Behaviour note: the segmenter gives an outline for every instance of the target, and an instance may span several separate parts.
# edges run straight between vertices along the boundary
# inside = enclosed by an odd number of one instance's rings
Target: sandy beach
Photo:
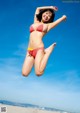
[[[0,104],[0,113],[61,113],[57,111],[49,111],[36,108],[28,108],[24,107],[14,106],[10,105]]]

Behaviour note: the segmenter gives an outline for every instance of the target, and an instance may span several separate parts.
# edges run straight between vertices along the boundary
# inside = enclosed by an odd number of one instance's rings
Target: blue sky
[[[72,111],[80,112],[80,59],[80,14],[79,16],[80,10],[80,2],[68,2],[52,0],[28,0],[30,1],[24,0],[1,0],[0,3],[0,99],[8,100],[16,102],[29,103],[38,105],[42,106],[46,106],[65,110]],[[33,22],[33,18],[36,7],[40,7],[38,6],[58,6],[59,10],[56,14],[55,20],[59,18],[63,15],[67,15],[67,21],[61,23],[56,27],[49,32],[44,38],[43,41],[45,45],[45,49],[47,47],[54,42],[57,42],[57,45],[54,51],[51,55],[48,61],[48,62],[44,75],[40,77],[37,77],[34,72],[34,68],[33,67],[32,71],[28,77],[26,78],[21,75],[21,71],[25,56],[29,38],[29,27]]]

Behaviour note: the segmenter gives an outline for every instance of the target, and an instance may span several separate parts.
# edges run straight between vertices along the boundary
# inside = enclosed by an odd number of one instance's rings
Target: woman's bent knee
[[[38,77],[44,74],[42,73],[44,72],[36,72],[36,74]]]
[[[22,70],[22,74],[25,78],[26,77],[30,74],[28,73],[27,73],[23,71]]]

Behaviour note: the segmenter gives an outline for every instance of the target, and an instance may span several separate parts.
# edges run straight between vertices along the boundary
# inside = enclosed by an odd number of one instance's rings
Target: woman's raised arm
[[[66,18],[66,15],[63,15],[62,17],[53,22],[48,24],[48,31],[56,26],[63,21],[66,20],[67,16]]]

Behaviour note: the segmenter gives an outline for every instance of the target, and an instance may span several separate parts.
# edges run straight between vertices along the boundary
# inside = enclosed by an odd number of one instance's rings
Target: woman
[[[23,66],[22,71],[22,75],[24,76],[28,76],[31,71],[31,70],[34,64],[35,70],[35,72],[37,76],[41,76],[44,72],[44,70],[46,66],[48,59],[54,48],[56,44],[57,43],[54,43],[48,47],[49,48],[44,49],[44,45],[42,41],[43,36],[53,28],[61,22],[66,19],[66,16],[64,15],[60,18],[53,22],[55,15],[55,11],[59,10],[58,9],[57,7],[52,6],[49,6],[45,7],[38,7],[36,10],[34,17],[34,22],[30,27],[30,39],[28,47],[28,49],[25,60]]]

